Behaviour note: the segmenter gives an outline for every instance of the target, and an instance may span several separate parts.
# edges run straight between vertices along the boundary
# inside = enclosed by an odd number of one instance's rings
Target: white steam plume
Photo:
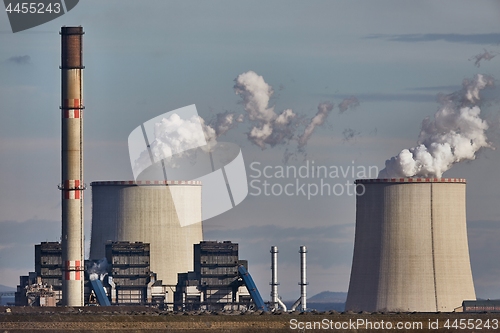
[[[269,145],[270,147],[288,142],[293,136],[295,128],[291,126],[297,115],[290,109],[284,110],[281,114],[277,115],[274,111],[274,106],[269,106],[269,102],[273,92],[272,87],[265,82],[263,77],[252,71],[248,71],[238,76],[235,80],[234,90],[236,94],[242,97],[242,101],[249,120],[254,124],[248,135],[248,139],[253,143],[264,149]]]
[[[486,133],[488,126],[487,122],[480,118],[480,108],[477,104],[480,99],[479,92],[489,86],[493,86],[493,78],[483,75],[476,75],[473,80],[464,80],[462,91],[444,97],[441,102],[441,106],[436,113],[433,120],[427,118],[423,121],[417,146],[409,149],[404,149],[396,156],[386,161],[386,167],[379,174],[379,178],[416,177],[439,177],[454,164],[462,161],[475,159],[477,151],[484,147],[491,147],[487,140]]]
[[[353,96],[346,98],[338,105],[339,109],[339,112],[342,113],[346,111],[350,108],[353,108],[359,106],[359,102],[357,98]]]
[[[150,143],[150,150],[155,161],[163,160],[171,166],[177,167],[173,160],[173,156],[180,157],[185,156],[192,148],[199,147],[206,150],[210,150],[217,143],[216,138],[216,131],[210,126],[199,116],[193,116],[188,119],[182,119],[176,112],[167,117],[162,119],[154,124],[154,135],[155,139]],[[134,169],[139,170],[143,170],[147,166],[151,164],[151,158],[148,151],[146,150],[141,153],[139,157],[135,162]]]
[[[200,142],[206,141],[208,146],[211,147],[216,143],[216,134],[214,129],[206,124],[202,118],[197,116],[193,116],[189,119],[182,119],[178,114],[174,113],[167,118],[164,118],[159,122],[155,124],[155,139],[150,145],[152,154],[157,160],[168,159],[175,154],[180,154],[194,147],[200,146]],[[203,130],[203,132],[198,131],[200,123]]]
[[[323,125],[328,115],[333,109],[334,105],[329,102],[325,102],[318,105],[318,110],[315,116],[311,120],[310,122],[304,130],[303,134],[299,138],[298,142],[299,148],[304,147],[309,139],[313,133],[316,127]]]

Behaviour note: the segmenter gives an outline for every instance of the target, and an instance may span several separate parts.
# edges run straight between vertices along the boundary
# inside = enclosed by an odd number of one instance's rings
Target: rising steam
[[[101,279],[101,281],[106,274],[107,274],[108,264],[107,259],[105,258],[100,259],[100,260],[90,263],[88,267],[87,266],[87,271],[90,280],[96,280]]]
[[[462,90],[458,92],[441,98],[441,106],[436,113],[433,120],[427,118],[423,121],[417,146],[409,149],[404,149],[396,156],[386,161],[386,167],[379,174],[379,178],[414,177],[439,177],[454,164],[462,161],[475,159],[477,150],[486,147],[491,147],[487,140],[486,133],[488,126],[487,122],[480,117],[480,109],[478,104],[480,100],[480,90],[493,85],[493,78],[485,75],[476,75],[473,80],[464,80]]]
[[[205,150],[209,150],[217,143],[217,139],[228,132],[238,124],[248,121],[251,126],[247,135],[248,140],[263,149],[295,141],[298,142],[298,151],[303,152],[306,144],[318,126],[322,126],[335,106],[330,102],[319,103],[317,114],[305,123],[304,117],[300,117],[291,109],[286,109],[279,113],[275,112],[275,107],[270,105],[270,100],[274,92],[272,87],[264,81],[264,78],[253,71],[249,71],[236,76],[234,87],[235,93],[241,97],[245,115],[227,111],[216,115],[209,123],[199,116],[194,116],[185,120],[175,113],[163,118],[154,124],[154,140],[150,143],[149,150],[143,151],[133,165],[136,174],[143,170],[154,161],[163,161],[172,167],[177,167],[174,158],[182,158],[193,153],[193,148],[199,147]],[[360,104],[354,96],[345,99],[338,105],[341,113]],[[301,125],[305,125],[302,134],[296,135],[295,133]]]
[[[305,129],[303,134],[299,138],[298,143],[300,148],[306,145],[309,139],[313,133],[316,127],[324,124],[328,115],[333,109],[333,103],[328,102],[318,104],[318,110],[315,116],[311,120]]]
[[[474,63],[476,67],[480,67],[480,62],[484,60],[489,61],[495,57],[496,55],[496,54],[488,52],[485,48],[484,51],[485,52],[478,54],[470,59],[468,60],[472,60],[475,59],[475,61]]]
[[[275,113],[274,106],[269,106],[270,99],[274,92],[271,86],[264,81],[263,77],[252,71],[248,71],[238,76],[235,80],[234,90],[236,94],[242,97],[242,103],[250,121],[252,122],[253,126],[247,135],[249,140],[263,149],[268,145],[272,147],[289,141],[293,136],[294,128],[291,124],[297,115],[290,109],[286,109],[279,115]]]
[[[346,111],[350,108],[353,108],[359,106],[359,102],[357,98],[353,96],[346,98],[338,105],[339,109],[339,112],[342,113]]]

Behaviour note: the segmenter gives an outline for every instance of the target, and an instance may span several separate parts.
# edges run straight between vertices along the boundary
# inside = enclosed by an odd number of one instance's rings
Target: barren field
[[[22,307],[0,307],[0,333],[11,332],[31,332],[35,331],[56,332],[211,332],[323,332],[327,331],[344,332],[445,332],[500,332],[499,323],[500,313],[354,313],[320,312],[303,314],[297,313],[288,314],[279,312],[274,314],[263,312],[221,312],[215,313],[201,312],[179,313],[166,312],[151,308],[139,307],[32,308]]]

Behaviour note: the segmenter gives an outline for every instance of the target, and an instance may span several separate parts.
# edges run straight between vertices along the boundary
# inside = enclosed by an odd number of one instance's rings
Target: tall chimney
[[[61,27],[61,33],[61,101],[62,135],[61,139],[62,181],[59,187],[62,194],[62,305],[67,306],[83,306],[83,288],[84,284],[83,265],[83,191],[85,187],[83,183],[82,145],[83,105],[82,82],[83,62],[82,51],[83,27]]]
[[[277,310],[279,306],[278,305],[278,277],[277,264],[278,250],[277,246],[272,246],[271,249],[271,284],[270,282],[271,288],[271,304],[270,308],[273,310]]]
[[[301,291],[301,311],[306,311],[307,306],[306,301],[307,303],[307,298],[306,287],[308,283],[307,284],[306,277],[306,256],[307,250],[306,246],[300,246],[300,252],[299,250],[300,256],[300,283],[299,283]]]

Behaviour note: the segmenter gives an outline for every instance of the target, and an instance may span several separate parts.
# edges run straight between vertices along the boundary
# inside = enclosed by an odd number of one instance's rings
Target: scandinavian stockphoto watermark
[[[353,179],[376,178],[380,169],[376,166],[370,166],[356,165],[353,160],[350,165],[319,165],[313,161],[306,160],[304,164],[300,166],[291,165],[283,166],[279,165],[273,166],[269,165],[263,166],[261,162],[252,162],[250,165],[250,179],[249,184],[250,190],[249,194],[253,196],[304,196],[310,201],[312,197],[321,196],[341,196],[345,195],[350,196],[359,196],[365,194],[365,189],[363,184],[355,184]]]
[[[9,19],[10,25],[13,33],[14,33],[32,28],[48,22],[61,16],[73,9],[78,4],[79,0],[39,0],[35,1],[17,0],[4,0],[5,10]]]

